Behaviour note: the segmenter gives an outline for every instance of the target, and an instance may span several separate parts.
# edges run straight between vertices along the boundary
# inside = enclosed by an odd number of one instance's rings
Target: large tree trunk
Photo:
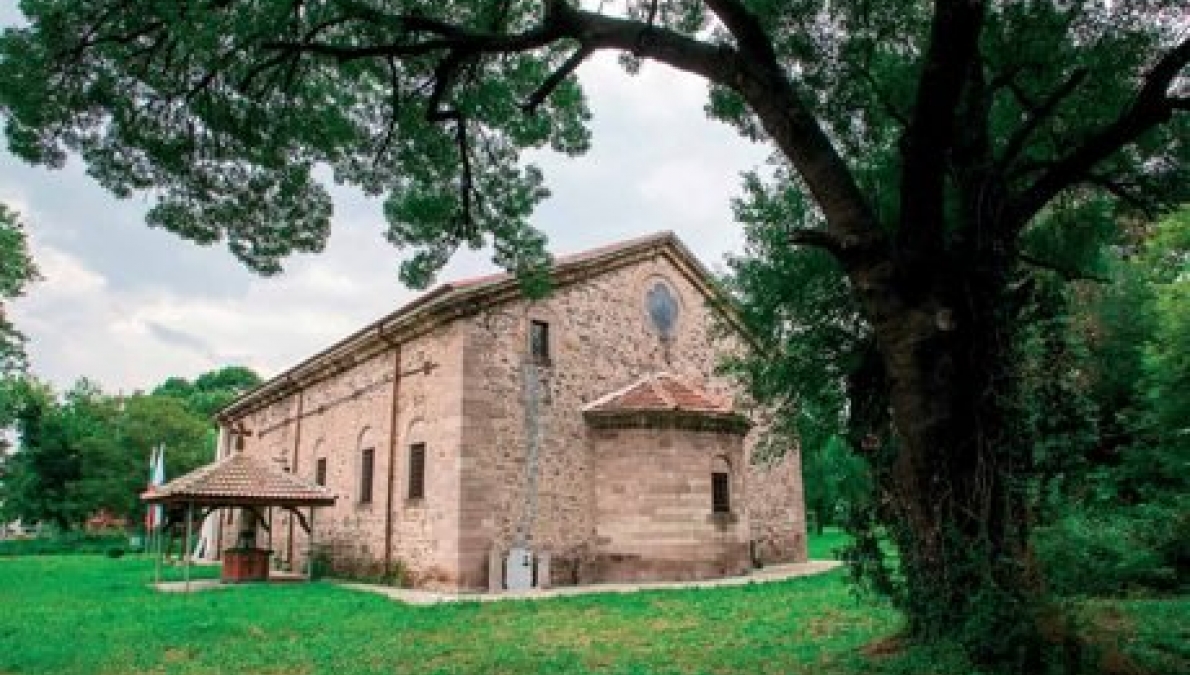
[[[901,568],[907,585],[903,598],[911,632],[922,637],[959,637],[975,655],[994,661],[1033,659],[1037,654],[1033,614],[1038,596],[1025,564],[1026,521],[1021,487],[1030,454],[1015,423],[1016,379],[1013,375],[1013,304],[1007,294],[1007,265],[978,268],[936,260],[929,265],[885,266],[867,278],[868,303],[887,380],[896,438],[893,458],[881,475],[888,506],[885,519],[899,551]]]

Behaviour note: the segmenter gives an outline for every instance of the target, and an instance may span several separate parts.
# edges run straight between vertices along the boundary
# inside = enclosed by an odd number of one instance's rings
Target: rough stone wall
[[[463,399],[465,425],[461,449],[463,469],[460,558],[465,586],[487,587],[488,556],[493,547],[502,551],[517,540],[520,527],[534,548],[551,551],[554,582],[563,582],[581,562],[595,536],[594,508],[596,483],[588,443],[588,428],[581,414],[581,407],[652,372],[667,370],[718,395],[733,396],[732,383],[712,375],[721,353],[736,346],[711,336],[714,318],[701,293],[666,256],[660,255],[558,288],[543,301],[517,300],[480,311],[469,320],[463,360],[468,384]],[[540,436],[536,518],[527,525],[525,385],[529,323],[535,319],[549,322],[551,335],[551,365],[533,370],[547,394],[536,423]],[[662,278],[679,298],[680,312],[672,339],[665,345],[647,319],[644,301],[648,288]],[[805,527],[801,518],[771,523],[771,527]]]
[[[487,588],[489,552],[506,549],[523,536],[534,548],[550,550],[554,582],[566,582],[590,555],[597,533],[595,513],[597,477],[581,407],[652,372],[667,370],[714,393],[731,397],[733,384],[712,375],[720,354],[736,346],[711,337],[712,313],[700,292],[667,257],[659,254],[560,288],[543,301],[519,299],[486,308],[402,345],[393,473],[392,558],[407,568],[416,586]],[[317,457],[328,457],[328,484],[341,498],[333,508],[320,510],[316,519],[317,541],[328,543],[340,564],[383,563],[389,468],[393,352],[389,350],[243,418],[244,425],[257,433],[245,440],[245,452],[274,460],[313,481]],[[743,474],[742,495],[756,484],[788,508],[768,508],[765,499],[749,499],[744,532],[767,533],[772,559],[804,559],[804,517],[800,509],[801,483],[795,450],[787,468],[772,475],[752,468]],[[672,340],[662,341],[647,318],[644,302],[648,288],[659,278],[669,284],[681,306]],[[296,523],[291,555],[288,519],[277,515],[272,545],[284,563],[300,569],[307,543]],[[427,444],[426,499],[407,500],[409,445],[419,442]],[[551,334],[551,363],[527,367],[529,321],[547,320]],[[360,451],[365,444],[376,448],[372,504],[358,504]],[[536,510],[530,519],[526,463],[528,429],[539,434]],[[525,378],[535,378],[541,393],[535,424],[527,424]],[[224,547],[234,543],[236,524],[222,524]],[[754,444],[755,431],[744,440],[745,454]],[[427,361],[436,366],[427,373],[418,372]],[[793,528],[789,537],[770,534]]]
[[[392,562],[405,568],[414,584],[426,586],[453,586],[457,575],[458,507],[458,440],[460,424],[461,358],[460,329],[451,324],[402,345],[395,446],[391,437],[394,361],[394,350],[386,350],[341,373],[317,382],[292,396],[244,417],[244,425],[255,433],[246,440],[244,452],[271,459],[313,483],[319,457],[327,460],[326,483],[339,499],[333,507],[318,509],[315,519],[315,542],[328,550],[333,568],[344,573],[376,575],[384,573],[390,458],[392,454]],[[270,544],[282,566],[302,569],[310,542],[296,519],[277,511]],[[426,443],[425,499],[408,500],[409,444]],[[373,448],[372,501],[361,502],[362,450]],[[234,542],[234,528],[225,527],[224,546]],[[264,545],[268,537],[261,531],[257,538]]]
[[[757,561],[763,564],[790,562],[803,562],[807,560],[807,550],[803,487],[799,452],[792,450],[785,455],[771,462],[749,463],[747,474],[747,506],[750,518],[750,530],[754,548],[753,554]]]
[[[595,536],[587,558],[583,560],[576,576],[580,582],[627,581],[663,579],[682,580],[712,578],[745,573],[750,567],[747,514],[743,494],[744,474],[738,470],[744,460],[741,435],[731,433],[670,428],[649,429],[592,429],[590,445],[595,469]],[[732,467],[729,494],[731,505],[730,513],[712,513],[712,472],[719,467]]]

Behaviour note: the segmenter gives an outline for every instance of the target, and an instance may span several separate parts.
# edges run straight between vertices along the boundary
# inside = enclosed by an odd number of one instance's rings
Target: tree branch
[[[875,248],[870,240],[863,240],[838,236],[830,231],[818,229],[793,229],[788,236],[788,243],[795,246],[805,246],[819,248],[830,253],[840,262],[846,264],[856,262],[862,257],[873,252]]]
[[[1037,257],[1022,251],[1018,255],[1019,260],[1033,267],[1046,270],[1057,274],[1067,281],[1092,281],[1105,284],[1111,283],[1111,279],[1093,273],[1066,267]]]
[[[1014,160],[1025,147],[1025,143],[1042,122],[1051,117],[1060,103],[1071,95],[1086,78],[1089,73],[1089,69],[1082,67],[1074,70],[1066,80],[1037,106],[1031,106],[1024,102],[1023,97],[1018,94],[1018,98],[1024,107],[1030,108],[1029,117],[1010,139],[1002,156],[999,163],[1001,167],[1006,167]]]
[[[1129,186],[1092,171],[1087,173],[1082,182],[1101,188],[1149,217],[1155,217],[1157,212],[1154,202],[1148,201],[1128,188],[1137,189],[1137,184]]]
[[[593,50],[584,45],[577,50],[555,71],[536,89],[522,105],[522,109],[529,114],[535,114],[540,106],[567,77],[572,74],[593,51]]]
[[[778,60],[770,38],[759,20],[743,3],[736,0],[705,0],[706,4],[719,19],[735,39],[739,50],[742,54],[755,58],[764,63],[778,64]]]
[[[1167,98],[1167,91],[1173,81],[1190,60],[1190,36],[1176,47],[1167,52],[1145,76],[1133,102],[1117,119],[1089,137],[1084,143],[1056,162],[1030,187],[1019,195],[1010,206],[1011,222],[1017,231],[1021,228],[1056,195],[1084,178],[1096,164],[1133,142],[1145,132],[1169,119],[1175,111],[1181,109],[1177,99]]]
[[[984,0],[935,0],[929,45],[925,55],[910,124],[902,139],[903,170],[901,226],[898,231],[898,241],[910,249],[927,251],[940,246],[943,232],[943,194],[947,155],[954,142],[956,113],[964,87],[974,64],[985,12]]]
[[[815,247],[823,249],[837,256],[843,247],[842,242],[835,236],[825,230],[803,229],[796,229],[789,233],[788,240],[791,245]]]
[[[543,100],[582,59],[596,50],[617,50],[662,63],[739,92],[751,106],[769,134],[798,171],[826,216],[831,231],[844,239],[871,241],[884,239],[869,206],[855,182],[853,175],[802,96],[776,60],[772,45],[756,18],[737,0],[707,0],[708,5],[736,36],[740,48],[705,42],[663,27],[652,26],[642,21],[604,15],[571,6],[566,0],[546,0],[545,10],[538,24],[520,33],[505,35],[471,30],[420,17],[386,15],[385,22],[434,37],[405,36],[407,40],[378,45],[283,42],[271,43],[268,48],[328,57],[346,61],[364,58],[402,58],[441,54],[427,116],[430,121],[451,121],[458,112],[441,108],[460,65],[487,54],[533,51],[567,39],[581,44],[580,52],[574,55],[531,96],[530,101]]]

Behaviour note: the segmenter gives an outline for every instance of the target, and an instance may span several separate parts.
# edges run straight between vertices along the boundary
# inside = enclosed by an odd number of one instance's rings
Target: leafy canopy
[[[29,27],[7,29],[0,40],[0,97],[10,149],[30,162],[59,167],[72,152],[81,155],[95,178],[119,197],[152,190],[156,200],[148,221],[204,245],[223,240],[251,269],[274,274],[291,251],[320,251],[328,235],[332,204],[314,169],[326,165],[335,180],[384,197],[389,240],[418,250],[402,270],[407,281],[423,285],[459,245],[495,244],[497,263],[525,272],[545,263],[544,238],[527,223],[532,208],[548,194],[538,169],[521,161],[524,149],[547,147],[573,155],[587,149],[589,113],[573,72],[595,50],[618,50],[630,66],[651,58],[704,76],[713,86],[707,111],[753,138],[771,140],[797,171],[785,174],[844,235],[864,213],[888,229],[934,217],[936,186],[958,187],[977,172],[987,198],[1008,194],[1004,217],[1020,225],[1064,190],[1080,187],[1105,191],[1139,209],[1175,200],[1185,189],[1186,121],[1171,115],[1188,104],[1179,74],[1190,52],[1176,0],[1130,2],[1002,0],[955,11],[948,3],[822,3],[815,0],[630,0],[587,11],[562,1],[332,0],[305,2],[91,0],[21,0]],[[947,194],[944,207],[961,211],[970,195]],[[941,168],[948,141],[956,175],[946,178]],[[964,62],[974,49],[975,74],[948,72]],[[927,188],[926,199],[907,201],[908,189]],[[763,88],[773,68],[784,78]]]
[[[9,321],[4,305],[5,301],[20,297],[29,283],[38,278],[38,272],[30,253],[26,234],[19,215],[4,204],[0,204],[0,377],[11,376],[25,368],[24,337]]]

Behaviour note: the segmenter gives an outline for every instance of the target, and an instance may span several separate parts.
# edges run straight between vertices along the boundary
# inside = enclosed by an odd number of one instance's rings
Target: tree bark
[[[1008,293],[1009,258],[984,252],[977,267],[961,252],[948,249],[927,265],[915,264],[911,269],[888,262],[853,275],[853,281],[867,288],[866,301],[888,382],[896,449],[882,486],[890,500],[890,532],[900,553],[900,565],[906,581],[905,608],[913,634],[924,638],[953,637],[965,642],[973,655],[992,661],[1035,659],[1038,645],[1033,615],[1041,596],[1024,565],[1026,524],[1021,481],[1029,465],[1029,451],[1014,435],[1013,300]]]

